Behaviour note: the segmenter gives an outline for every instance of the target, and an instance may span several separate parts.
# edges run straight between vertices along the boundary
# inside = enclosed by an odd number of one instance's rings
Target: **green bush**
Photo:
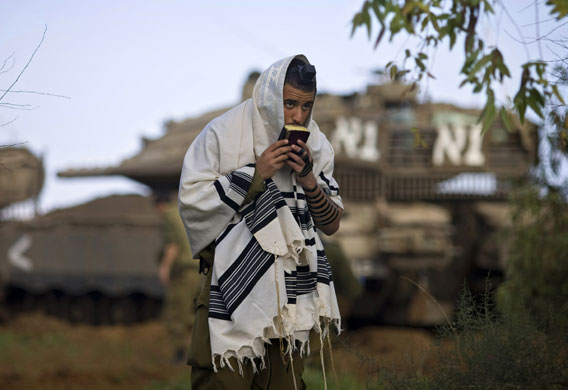
[[[507,270],[507,280],[500,288],[497,295],[500,310],[510,316],[525,312],[535,321],[538,328],[550,333],[568,333],[568,205],[559,192],[550,189],[546,195],[542,195],[537,187],[526,187],[515,192],[512,198],[512,223],[511,234],[512,242],[509,252]]]
[[[418,371],[402,373],[391,370],[383,370],[375,383],[369,384],[368,388],[404,390],[411,389],[427,390],[462,389],[562,389],[568,387],[568,350],[565,336],[560,337],[543,332],[529,316],[516,315],[512,316],[498,314],[492,303],[490,290],[482,297],[481,302],[466,290],[461,296],[458,306],[455,321],[439,329],[440,336],[432,358],[432,367],[423,374]]]

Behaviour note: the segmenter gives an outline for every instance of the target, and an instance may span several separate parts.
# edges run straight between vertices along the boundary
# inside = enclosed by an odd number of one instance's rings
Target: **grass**
[[[455,321],[440,329],[438,343],[431,357],[434,363],[428,372],[423,373],[416,370],[402,373],[391,370],[382,370],[374,383],[369,383],[367,388],[372,389],[418,390],[473,389],[568,389],[568,341],[566,335],[551,333],[544,333],[530,318],[519,313],[513,316],[498,314],[490,301],[490,294],[486,294],[480,303],[466,291],[461,298]]]
[[[186,369],[185,372],[170,379],[166,380],[155,380],[149,385],[144,389],[149,390],[191,390],[190,379],[190,369]]]
[[[349,373],[338,373],[338,384],[335,380],[334,376],[330,372],[326,373],[327,387],[330,390],[340,389],[345,390],[362,390],[366,389],[366,381],[360,379]],[[322,370],[314,367],[306,367],[303,376],[304,381],[308,389],[324,389],[324,382]]]

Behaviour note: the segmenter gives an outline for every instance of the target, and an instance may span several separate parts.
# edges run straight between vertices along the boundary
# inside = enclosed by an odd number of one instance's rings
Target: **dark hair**
[[[306,92],[311,92],[316,90],[316,70],[314,66],[306,63],[299,59],[293,59],[288,67],[285,78],[285,83]]]

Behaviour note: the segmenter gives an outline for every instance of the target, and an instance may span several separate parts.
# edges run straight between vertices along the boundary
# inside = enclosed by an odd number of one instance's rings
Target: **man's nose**
[[[298,107],[296,108],[295,108],[293,112],[292,119],[296,124],[301,124],[302,122],[302,110]]]

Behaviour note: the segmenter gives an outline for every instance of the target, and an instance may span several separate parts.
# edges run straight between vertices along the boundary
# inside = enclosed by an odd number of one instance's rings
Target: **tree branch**
[[[530,60],[530,55],[527,47],[527,43],[524,40],[523,34],[522,33],[519,27],[516,22],[507,9],[503,4],[502,7],[505,13],[508,17],[516,29],[518,34],[521,39],[522,40],[518,43],[522,43],[525,50],[527,56],[527,60]],[[511,34],[506,31],[505,31],[512,39],[516,40]]]
[[[20,117],[18,116],[13,119],[7,122],[0,124],[0,127],[3,127],[8,125],[12,123],[18,119]]]
[[[35,110],[40,107],[38,106],[33,107],[29,104],[22,104],[4,103],[0,103],[0,106],[6,108],[20,110],[25,110],[30,111]]]
[[[47,96],[56,97],[60,98],[71,99],[71,97],[63,95],[54,94],[45,92],[35,91],[14,90],[10,90],[0,89],[0,92],[16,93],[29,94],[35,94]]]
[[[5,59],[2,65],[2,67],[0,67],[0,74],[6,73],[12,69],[15,63],[15,61],[13,58],[15,54],[16,53],[13,53]],[[12,59],[12,64],[8,69],[4,70],[8,61],[8,60]]]
[[[32,61],[35,55],[43,43],[47,30],[47,25],[45,25],[44,31],[41,40],[32,54],[24,67],[20,72],[17,77],[7,90],[0,96],[0,101],[3,101],[2,100],[12,88],[19,80],[22,75],[25,71]]]

